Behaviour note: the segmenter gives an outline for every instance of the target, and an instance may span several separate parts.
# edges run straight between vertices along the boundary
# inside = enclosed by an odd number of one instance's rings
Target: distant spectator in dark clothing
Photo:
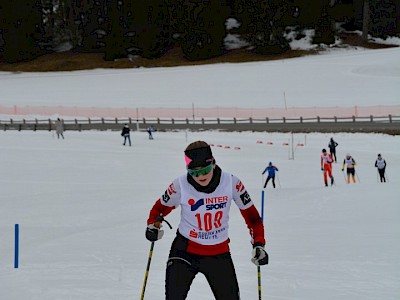
[[[58,140],[59,139],[61,135],[62,139],[64,139],[64,135],[63,134],[64,130],[64,126],[63,121],[60,120],[60,118],[56,118],[58,119],[55,122],[55,127]]]
[[[337,161],[336,152],[336,148],[338,145],[338,143],[331,138],[329,143],[328,146],[330,150],[330,153],[333,158],[336,163]]]
[[[129,142],[129,146],[131,146],[130,131],[129,125],[125,124],[122,130],[121,135],[122,137],[123,135],[124,139],[123,145],[125,146],[126,144],[127,139]]]

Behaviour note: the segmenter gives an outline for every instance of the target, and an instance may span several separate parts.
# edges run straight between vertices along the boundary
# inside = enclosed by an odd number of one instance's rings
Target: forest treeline
[[[186,57],[191,60],[201,60],[221,55],[226,51],[224,41],[227,34],[226,22],[230,18],[236,19],[240,26],[234,30],[250,45],[250,50],[260,54],[273,54],[282,53],[290,49],[289,42],[284,36],[289,27],[297,31],[299,39],[303,29],[315,29],[314,43],[330,44],[334,43],[338,23],[346,30],[361,30],[365,38],[370,34],[375,37],[386,38],[400,33],[400,1],[395,0],[163,0],[7,0],[0,0],[0,60],[9,63],[31,60],[43,54],[61,50],[66,45],[75,51],[104,53],[104,60],[112,60],[130,55],[137,55],[147,58],[158,58],[173,46],[179,46]]]

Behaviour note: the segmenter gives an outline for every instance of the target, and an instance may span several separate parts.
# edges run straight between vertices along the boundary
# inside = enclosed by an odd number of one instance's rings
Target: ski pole
[[[261,300],[262,300],[262,296],[261,283],[261,271],[260,266],[257,266],[258,282],[258,299]]]
[[[278,173],[276,173],[276,177],[278,182],[279,187],[281,188],[281,186],[279,178]]]
[[[146,286],[151,263],[153,251],[155,241],[151,242],[151,245],[148,258],[144,280],[144,281],[142,289],[141,298],[139,299],[143,300],[144,298]],[[162,216],[158,216],[156,219],[156,221],[154,224],[155,227],[160,228],[162,220],[163,221],[165,221],[172,230],[172,227],[169,222],[165,220]]]
[[[144,298],[145,291],[147,283],[148,276],[150,268],[150,267],[154,245],[155,242],[151,242],[151,246],[150,248],[148,260],[145,274],[143,286],[141,296],[141,298],[139,299],[143,300]]]
[[[360,183],[360,180],[357,172],[354,170],[356,176],[359,183]]]
[[[343,168],[342,172],[345,182],[346,183],[347,183],[346,176]]]

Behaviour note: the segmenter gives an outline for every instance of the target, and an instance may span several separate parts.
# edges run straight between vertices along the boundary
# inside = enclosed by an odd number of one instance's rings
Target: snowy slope
[[[398,105],[400,90],[400,47],[381,50],[369,50],[361,49],[351,50],[341,49],[331,50],[323,54],[276,61],[165,68],[110,70],[101,69],[88,71],[41,73],[25,73],[17,74],[0,72],[0,105],[9,106],[19,105],[44,106],[121,107],[135,108],[146,107],[169,107],[182,108],[222,106],[235,107],[265,108],[306,107],[320,106],[325,107],[339,106]]]
[[[262,268],[263,299],[398,300],[400,293],[400,227],[399,180],[400,164],[400,137],[375,134],[294,134],[295,160],[289,160],[290,147],[282,145],[291,141],[290,134],[197,132],[156,133],[153,141],[148,140],[145,133],[133,132],[133,147],[123,147],[119,132],[65,132],[66,140],[57,140],[53,133],[26,131],[21,132],[1,131],[0,136],[0,295],[1,300],[120,300],[140,298],[150,243],[143,237],[148,211],[172,180],[184,172],[183,150],[188,143],[200,139],[232,148],[213,147],[217,163],[224,169],[240,177],[245,184],[257,207],[261,209],[262,170],[270,160],[279,167],[279,187],[273,190],[269,184],[265,196],[265,220],[270,264]],[[8,106],[19,105],[48,105],[114,107],[162,106],[167,107],[191,107],[193,103],[199,106],[283,107],[282,94],[286,92],[288,106],[377,105],[399,104],[400,86],[400,53],[398,48],[385,50],[334,51],[324,55],[264,63],[226,64],[196,67],[124,70],[101,70],[44,74],[26,73],[18,74],[0,73],[0,104]],[[250,238],[238,209],[233,205],[231,211],[231,246],[243,300],[257,299],[257,269],[250,261]],[[338,154],[339,163],[348,152],[356,159],[360,182],[349,185],[345,183],[340,163],[334,165],[335,187],[324,188],[319,162],[322,147],[326,148],[331,136],[339,143]],[[164,238],[156,243],[145,298],[149,300],[163,299],[164,271],[169,248],[179,221],[179,210],[167,217],[174,229],[167,229]],[[214,299],[203,276],[199,275],[192,286],[188,300]],[[378,183],[374,162],[378,152],[387,160],[389,183]],[[15,223],[20,224],[20,269],[13,269],[13,232]]]
[[[321,148],[326,146],[331,136],[324,134],[294,135],[295,144],[307,143],[295,149],[295,160],[289,160],[288,147],[282,145],[292,138],[287,134],[205,132],[201,133],[156,133],[155,140],[149,141],[144,133],[133,133],[134,147],[122,147],[119,132],[66,132],[66,140],[58,140],[49,132],[4,132],[0,134],[1,196],[0,225],[0,281],[1,299],[19,300],[32,299],[48,300],[139,299],[150,245],[143,235],[149,209],[173,179],[184,172],[183,149],[189,142],[200,139],[232,148],[213,147],[214,154],[221,167],[239,176],[246,185],[258,208],[261,209],[261,172],[270,159],[279,167],[279,185],[275,190],[269,185],[266,190],[265,223],[271,264],[262,268],[263,295],[267,299],[335,299],[348,300],[397,299],[399,294],[400,264],[398,258],[400,251],[399,188],[400,138],[375,134],[337,134],[333,137],[339,142],[338,157],[340,162],[348,151],[356,160],[360,183],[348,185],[344,182],[340,163],[333,165],[337,186],[324,188],[319,163]],[[231,246],[240,284],[242,299],[255,299],[257,295],[257,275],[255,266],[250,262],[250,240],[244,221],[234,205],[231,210]],[[164,268],[169,248],[178,224],[179,211],[174,211],[168,218],[174,229],[166,229],[165,237],[156,244],[145,299],[163,299]],[[373,166],[377,151],[381,152],[388,161],[389,184],[377,183],[376,171]],[[187,299],[213,299],[203,275],[198,275]],[[20,269],[13,269],[13,225],[19,222],[21,234]]]

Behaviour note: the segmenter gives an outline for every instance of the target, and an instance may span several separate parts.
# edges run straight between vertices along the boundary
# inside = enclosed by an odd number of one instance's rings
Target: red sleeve
[[[251,235],[253,239],[253,244],[257,242],[263,244],[261,245],[265,245],[266,242],[264,236],[264,226],[262,222],[261,218],[255,206],[253,205],[248,208],[244,210],[240,210],[241,213],[243,217],[244,218]]]
[[[164,217],[168,215],[175,207],[170,207],[166,206],[161,203],[160,199],[158,199],[150,211],[148,220],[147,221],[147,225],[152,224],[153,224],[156,222],[156,218],[161,215]]]

